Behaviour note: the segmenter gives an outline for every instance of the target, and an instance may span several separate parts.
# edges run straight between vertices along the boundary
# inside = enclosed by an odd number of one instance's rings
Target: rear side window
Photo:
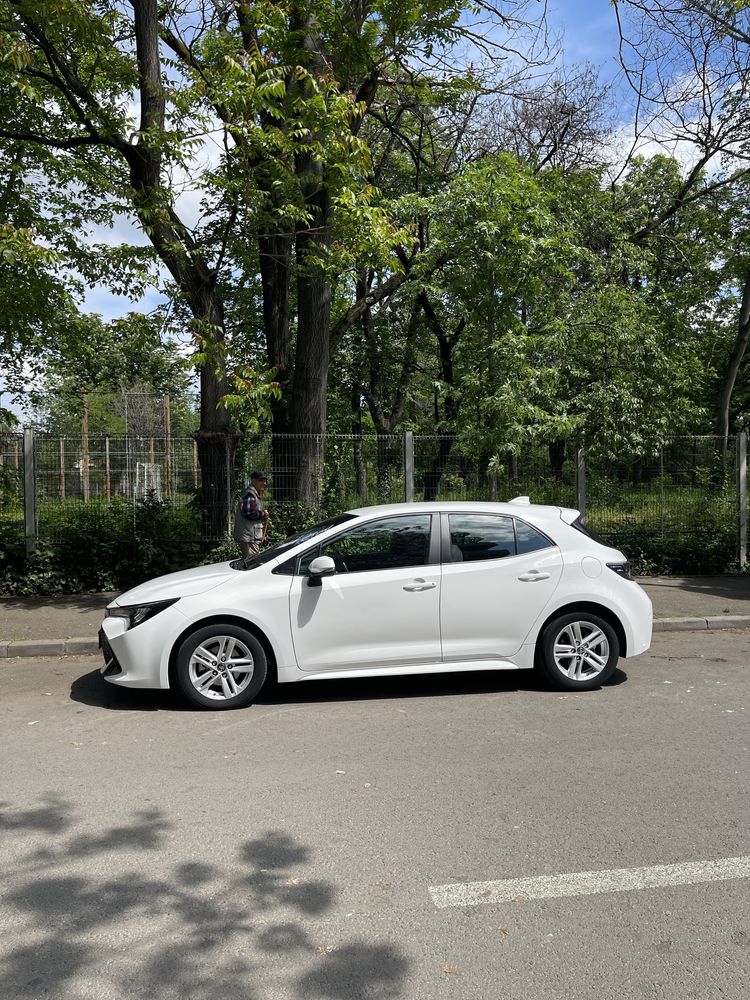
[[[450,562],[462,562],[505,558],[515,554],[515,537],[512,517],[495,515],[471,514],[449,514],[450,545]]]
[[[554,547],[554,543],[540,531],[526,522],[516,519],[516,529],[517,553],[522,554],[550,547]]]
[[[486,514],[450,514],[448,518],[450,551],[447,562],[462,562],[494,560],[527,553],[555,546],[553,542],[538,529],[523,521],[509,516]]]

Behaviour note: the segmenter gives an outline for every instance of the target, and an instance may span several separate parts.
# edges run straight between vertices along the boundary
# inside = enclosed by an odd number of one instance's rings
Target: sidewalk
[[[19,656],[62,655],[79,655],[97,652],[97,635],[105,606],[116,595],[106,594],[24,598],[0,598],[0,659]],[[658,577],[640,578],[639,582],[648,593],[654,605],[654,631],[699,630],[722,628],[750,628],[750,575],[733,577]]]

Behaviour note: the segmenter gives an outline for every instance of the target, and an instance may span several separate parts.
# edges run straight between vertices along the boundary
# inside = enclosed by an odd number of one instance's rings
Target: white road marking
[[[750,856],[635,868],[583,872],[505,880],[451,884],[429,888],[430,894],[437,908],[472,906],[488,903],[554,898],[697,884],[750,877]]]

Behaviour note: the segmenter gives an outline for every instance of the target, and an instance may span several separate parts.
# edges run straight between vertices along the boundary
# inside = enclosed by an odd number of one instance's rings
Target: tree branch
[[[0,138],[14,141],[31,143],[63,150],[77,148],[83,146],[97,145],[101,144],[100,139],[92,135],[72,137],[65,139],[58,139],[27,131],[16,132],[0,128]]]

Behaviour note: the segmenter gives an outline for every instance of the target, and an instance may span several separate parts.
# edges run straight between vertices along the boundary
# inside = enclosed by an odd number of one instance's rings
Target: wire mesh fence
[[[122,518],[133,518],[137,501],[149,500],[178,509],[187,507],[194,500],[200,479],[195,441],[191,438],[90,435],[71,437],[61,437],[37,434],[34,441],[34,464],[39,537],[53,543],[58,539],[70,512],[85,510],[95,526],[97,520],[111,517],[113,503]]]
[[[415,477],[415,500],[502,501],[521,495],[529,495],[534,503],[555,504],[570,507],[575,506],[576,490],[576,450],[574,446],[565,447],[534,444],[505,455],[480,453],[456,436],[414,436]]]
[[[66,501],[110,500],[115,496],[132,498],[141,497],[150,492],[162,497],[179,497],[197,490],[199,482],[197,448],[193,439],[90,435],[86,437],[59,437],[35,435],[35,459],[37,491],[40,499]]]
[[[8,432],[0,434],[0,509],[6,513],[14,511],[22,513],[23,509],[23,434]]]
[[[589,456],[586,462],[587,525],[611,543],[658,566],[668,552],[677,562],[714,567],[717,562],[731,562],[738,552],[739,532],[736,438],[731,436],[726,444],[719,437],[675,437],[654,453],[624,457],[616,461],[601,461]]]
[[[270,434],[249,436],[238,441],[233,468],[225,470],[226,482],[233,484],[232,510],[252,471],[259,469],[270,475],[269,500],[278,513],[278,529],[294,530],[300,517],[328,516],[350,508],[405,500],[504,500],[527,494],[533,502],[577,507],[585,493],[587,524],[604,539],[656,569],[669,566],[669,557],[677,553],[676,563],[716,569],[738,559],[740,527],[735,439],[725,443],[714,437],[675,438],[655,452],[609,460],[588,456],[582,469],[573,443],[532,444],[507,455],[486,454],[459,436],[381,435],[292,436]],[[24,524],[24,434],[0,433],[0,524],[5,542],[33,533],[52,546],[59,542],[71,517],[85,518],[93,537],[98,525],[118,517],[128,528],[134,547],[149,522],[163,524],[162,535],[151,533],[153,544],[172,544],[176,533],[196,544],[200,540],[202,481],[195,439],[168,435],[81,435],[62,437],[36,432],[33,441],[35,525]],[[220,544],[231,530],[231,509],[224,528],[207,541]],[[180,523],[170,527],[168,515]]]

